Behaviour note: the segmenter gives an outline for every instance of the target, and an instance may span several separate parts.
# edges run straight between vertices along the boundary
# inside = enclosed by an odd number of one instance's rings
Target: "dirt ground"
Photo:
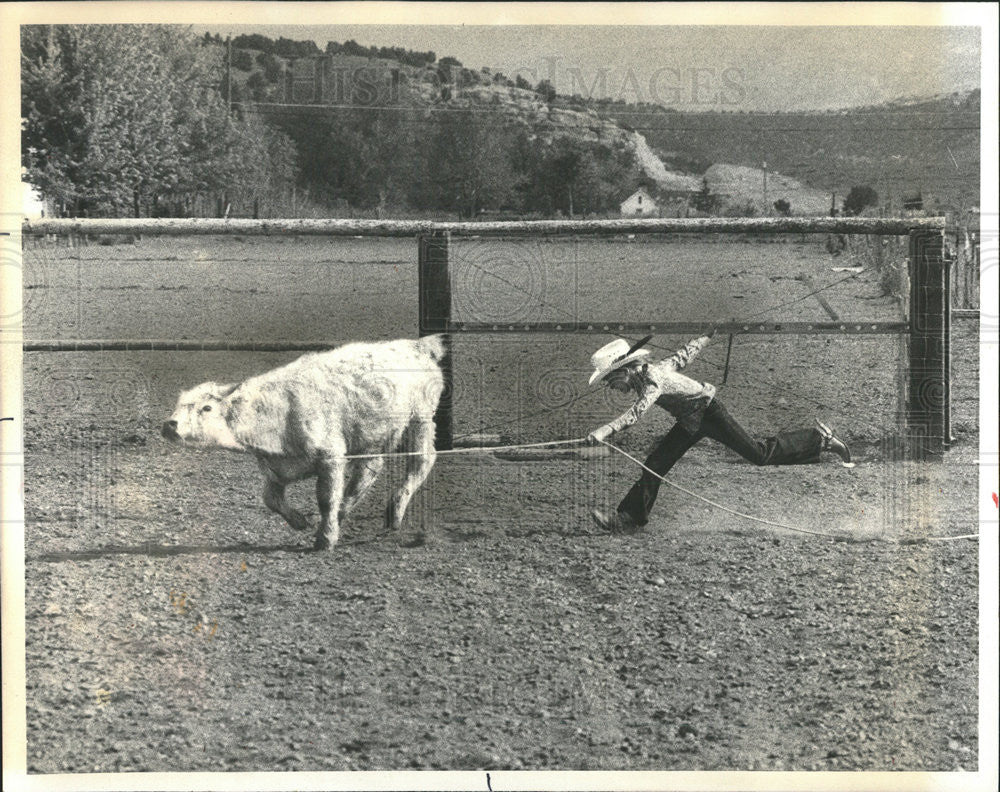
[[[28,771],[32,772],[441,769],[804,770],[974,770],[978,760],[978,542],[917,540],[978,531],[978,327],[956,319],[953,345],[955,446],[942,461],[901,461],[895,437],[901,350],[895,337],[740,336],[719,398],[753,432],[828,420],[851,442],[859,463],[756,469],[708,440],[693,449],[670,475],[674,482],[731,508],[826,536],[757,525],[665,487],[647,529],[631,537],[600,534],[588,520],[591,507],[613,507],[638,472],[621,456],[513,462],[490,455],[442,456],[414,505],[403,537],[381,535],[381,512],[395,467],[356,510],[335,549],[320,553],[262,506],[257,466],[246,456],[169,447],[156,433],[180,390],[204,380],[234,381],[291,360],[295,353],[69,353],[24,355]],[[416,334],[415,241],[145,240],[134,246],[28,249],[25,270],[25,337],[346,340]],[[845,276],[816,240],[786,242],[464,242],[455,249],[455,313],[485,320],[641,317],[714,321],[761,312],[778,322],[826,316],[797,273],[826,285]],[[565,409],[557,406],[585,391],[589,355],[604,335],[456,337],[456,433],[491,430],[517,443],[580,436],[627,405],[601,390]],[[896,319],[899,306],[878,293],[876,276],[865,273],[823,293],[845,318]],[[666,413],[648,416],[622,440],[637,455],[671,425]],[[721,382],[727,340],[720,339],[691,370],[695,377]],[[294,488],[292,500],[315,519],[311,485]],[[687,339],[657,336],[653,343],[671,350]]]

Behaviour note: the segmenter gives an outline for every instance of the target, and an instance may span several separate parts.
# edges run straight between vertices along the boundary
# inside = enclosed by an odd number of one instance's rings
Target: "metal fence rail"
[[[567,333],[686,334],[704,332],[707,323],[676,321],[654,322],[561,322],[503,323],[450,321],[443,328],[445,332],[510,333],[534,332],[555,333]],[[859,334],[897,334],[910,332],[909,322],[802,322],[748,322],[732,321],[713,324],[714,329],[723,334]]]

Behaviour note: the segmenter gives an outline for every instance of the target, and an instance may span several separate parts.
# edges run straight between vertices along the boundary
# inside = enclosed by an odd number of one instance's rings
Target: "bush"
[[[246,88],[249,93],[253,101],[264,101],[267,97],[267,90],[268,84],[260,72],[255,71],[248,78],[246,84]]]
[[[262,52],[258,58],[258,65],[263,69],[263,77],[270,83],[277,83],[280,79],[282,71],[281,62],[274,56]]]
[[[857,235],[842,235],[852,264],[877,272],[881,295],[899,300],[903,299],[907,292],[907,252],[905,239],[861,234]]]
[[[878,205],[878,196],[876,191],[870,186],[856,186],[851,188],[843,203],[843,211],[845,215],[854,216],[859,215],[865,208]]]
[[[703,182],[701,190],[693,196],[692,201],[693,206],[697,211],[710,214],[718,208],[719,202],[718,196],[711,193],[707,178],[703,178]]]
[[[547,103],[550,103],[554,101],[557,95],[557,91],[550,81],[543,79],[538,84],[535,90],[538,95]]]

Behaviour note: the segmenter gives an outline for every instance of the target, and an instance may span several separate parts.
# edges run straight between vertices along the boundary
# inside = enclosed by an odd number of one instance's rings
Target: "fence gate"
[[[448,249],[452,236],[606,236],[659,233],[842,234],[909,235],[909,320],[905,322],[852,322],[720,323],[717,330],[724,333],[806,334],[904,334],[909,338],[906,404],[906,431],[909,453],[923,458],[926,450],[937,456],[951,444],[950,407],[951,278],[944,257],[945,218],[797,218],[630,219],[626,220],[568,221],[433,222],[421,221],[361,220],[134,219],[108,220],[45,219],[23,223],[24,235],[97,235],[120,234],[176,235],[293,235],[417,237],[418,245],[419,334],[444,333],[447,352],[442,362],[447,384],[436,419],[438,449],[452,447],[453,405],[451,334],[459,333],[679,333],[700,331],[704,325],[688,322],[544,322],[513,324],[453,322]],[[26,352],[132,350],[201,351],[309,351],[336,345],[208,342],[156,340],[138,341],[93,340],[88,341],[28,340],[22,345]]]

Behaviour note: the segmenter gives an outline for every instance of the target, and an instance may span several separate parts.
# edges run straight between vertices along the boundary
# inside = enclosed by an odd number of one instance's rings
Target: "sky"
[[[522,25],[518,26],[455,25],[228,25],[195,25],[195,31],[237,35],[254,32],[269,36],[315,41],[322,51],[328,41],[354,40],[363,45],[396,46],[455,57],[469,68],[498,70],[513,78],[518,72],[535,85],[542,78],[552,81],[559,93],[661,103],[682,110],[722,109],[747,111],[822,110],[877,104],[902,97],[926,96],[978,88],[980,81],[980,42],[978,29],[958,27],[845,27]]]

